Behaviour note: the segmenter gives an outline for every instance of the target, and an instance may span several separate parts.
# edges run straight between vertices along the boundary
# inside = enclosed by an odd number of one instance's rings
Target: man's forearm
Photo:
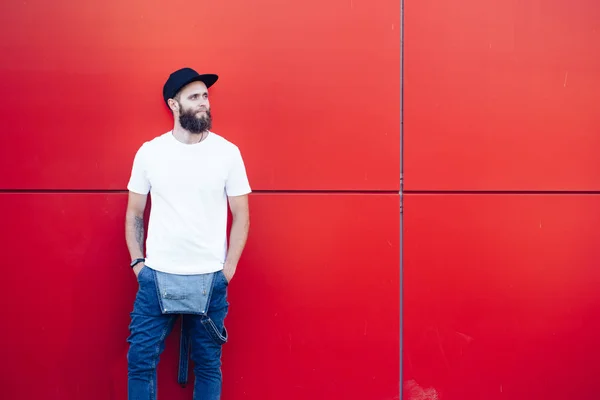
[[[126,242],[132,259],[140,258],[144,258],[144,219],[142,214],[127,213],[126,218]]]
[[[247,214],[234,217],[231,228],[229,243],[225,265],[225,269],[229,272],[229,276],[232,276],[236,268],[245,246],[249,230],[249,216]]]

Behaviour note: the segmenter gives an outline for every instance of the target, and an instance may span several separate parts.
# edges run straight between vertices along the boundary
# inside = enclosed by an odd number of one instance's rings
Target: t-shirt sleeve
[[[248,179],[243,159],[239,150],[236,146],[232,159],[226,183],[226,190],[227,196],[239,196],[247,194],[251,192],[251,188]]]
[[[127,187],[129,191],[141,194],[147,194],[150,190],[150,181],[149,183],[145,159],[145,146],[142,146],[137,152],[134,158],[130,179]]]

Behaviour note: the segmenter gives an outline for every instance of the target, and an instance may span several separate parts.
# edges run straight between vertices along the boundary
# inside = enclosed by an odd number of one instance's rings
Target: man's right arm
[[[148,194],[140,194],[130,191],[126,213],[125,230],[126,243],[132,260],[139,258],[144,258],[144,239],[145,235],[144,222],[144,213],[146,206]],[[133,269],[136,276],[143,267],[145,263],[138,263]]]

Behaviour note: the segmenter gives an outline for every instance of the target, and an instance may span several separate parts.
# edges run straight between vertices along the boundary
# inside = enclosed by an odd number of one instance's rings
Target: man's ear
[[[178,102],[173,99],[168,99],[168,103],[170,108],[173,112],[177,111],[179,109],[179,105]]]

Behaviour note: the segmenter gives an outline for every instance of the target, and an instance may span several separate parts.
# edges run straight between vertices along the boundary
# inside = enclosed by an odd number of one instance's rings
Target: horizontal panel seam
[[[128,190],[112,190],[108,189],[104,190],[100,189],[0,189],[0,193],[29,194],[84,194],[127,194]],[[364,194],[387,195],[391,194],[395,195],[399,195],[399,191],[389,190],[253,190],[252,194]]]
[[[518,195],[522,194],[527,195],[553,195],[557,194],[578,195],[584,195],[588,194],[592,195],[596,195],[600,194],[600,190],[408,190],[404,189],[403,194],[442,195]]]

